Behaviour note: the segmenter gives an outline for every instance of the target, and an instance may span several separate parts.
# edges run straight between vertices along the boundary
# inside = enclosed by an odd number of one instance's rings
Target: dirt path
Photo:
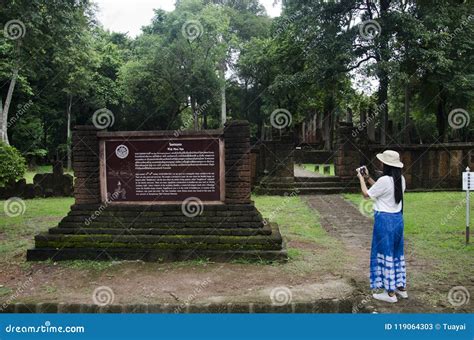
[[[333,236],[338,238],[342,241],[352,258],[348,263],[347,278],[353,281],[359,291],[362,302],[358,308],[371,311],[385,313],[407,313],[438,312],[449,311],[446,305],[435,306],[423,301],[420,296],[423,288],[410,285],[410,275],[424,267],[424,260],[413,256],[414,252],[409,241],[405,239],[405,253],[407,260],[407,285],[410,296],[407,300],[399,299],[398,303],[392,305],[374,300],[371,296],[371,292],[369,288],[369,269],[371,241],[373,226],[373,220],[360,213],[357,207],[347,201],[340,195],[326,195],[322,196],[308,196],[307,201],[310,207],[318,212],[322,226]]]
[[[294,173],[295,177],[313,177],[315,178],[320,177],[324,177],[324,176],[313,171],[307,170],[299,166],[297,166],[295,165],[294,169]]]

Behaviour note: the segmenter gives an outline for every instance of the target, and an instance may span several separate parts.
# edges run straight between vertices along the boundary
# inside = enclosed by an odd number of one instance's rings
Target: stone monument
[[[223,129],[199,131],[163,131],[115,132],[99,131],[89,126],[76,126],[73,135],[73,166],[75,174],[74,196],[75,202],[67,216],[55,227],[35,237],[35,248],[28,250],[27,260],[66,260],[77,259],[100,260],[139,260],[150,261],[207,258],[218,260],[228,260],[239,258],[282,260],[287,259],[287,252],[277,225],[263,219],[251,200],[250,155],[250,133],[248,121],[231,121]]]

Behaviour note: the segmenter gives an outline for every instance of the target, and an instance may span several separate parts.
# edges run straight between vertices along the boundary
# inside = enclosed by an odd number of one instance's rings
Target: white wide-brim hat
[[[400,156],[398,152],[391,150],[387,150],[382,153],[377,154],[376,157],[383,163],[393,167],[402,168],[404,167],[404,165],[400,160]]]

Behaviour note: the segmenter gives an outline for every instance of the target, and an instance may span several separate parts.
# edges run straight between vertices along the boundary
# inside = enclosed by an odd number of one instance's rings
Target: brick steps
[[[119,260],[142,259],[146,261],[155,261],[161,259],[173,261],[191,258],[205,257],[215,259],[243,258],[256,259],[283,260],[288,257],[278,226],[266,222],[253,204],[228,205],[225,211],[220,204],[205,206],[202,214],[192,218],[183,216],[180,205],[160,206],[159,211],[155,205],[148,211],[143,211],[143,206],[112,206],[104,207],[99,205],[73,206],[69,214],[55,227],[35,237],[35,248],[28,251],[27,260],[45,260],[50,258],[54,260],[83,259],[106,260],[115,259]]]
[[[164,261],[168,262],[175,261],[182,261],[205,258],[215,261],[221,261],[225,262],[237,259],[258,260],[286,261],[288,257],[286,249],[280,245],[279,250],[266,250],[260,249],[256,250],[234,249],[215,250],[209,249],[192,249],[189,244],[185,249],[138,249],[116,248],[111,249],[83,248],[64,248],[60,249],[48,248],[36,249],[28,250],[27,257],[27,261],[39,261],[50,260],[54,261],[73,260],[92,260],[99,261],[122,260],[140,260],[148,262]]]
[[[276,195],[287,195],[290,193],[295,192],[299,195],[323,195],[358,192],[360,190],[358,182],[354,181],[349,182],[340,180],[340,177],[334,176],[330,176],[326,177],[295,177],[294,183],[282,182],[262,182],[260,186],[254,190],[257,194]]]
[[[82,210],[70,211],[67,216],[73,216],[88,217],[93,214],[97,211],[97,215],[105,217],[130,217],[134,218],[147,217],[159,218],[164,217],[173,217],[177,216],[185,218],[186,217],[181,210],[171,211],[167,212],[149,211],[128,211],[128,207],[127,210],[116,211],[108,210],[102,211],[99,209]],[[198,217],[220,217],[218,218],[235,217],[248,216],[257,217],[262,216],[254,210],[238,211],[210,211],[204,210]]]
[[[205,235],[201,233],[197,235],[183,235],[177,234],[157,235],[150,233],[138,235],[131,235],[127,234],[117,235],[111,233],[103,234],[76,234],[72,235],[63,233],[55,234],[54,227],[51,234],[40,234],[35,237],[36,248],[28,250],[27,260],[67,260],[71,259],[118,260],[140,259],[146,261],[155,261],[159,260],[172,261],[200,258],[209,258],[215,260],[228,260],[234,258],[281,260],[287,260],[287,252],[281,235],[276,225],[268,225],[256,233],[250,234],[251,230],[228,230],[231,235]],[[236,232],[242,232],[242,235],[232,235]],[[185,232],[192,232],[191,228]],[[62,231],[56,228],[57,233]],[[214,232],[221,232],[221,229]]]
[[[288,188],[286,189],[265,189],[265,195],[284,195],[288,194],[297,190],[298,195],[328,195],[332,194],[351,193],[358,192],[358,188],[346,187],[336,187],[332,188],[301,188],[297,189],[293,188],[293,189]]]
[[[99,222],[95,221],[87,226],[85,222],[59,222],[58,227],[66,229],[71,228],[83,228],[85,229],[90,228],[111,229],[119,227],[129,229],[158,229],[156,228],[169,229],[197,228],[204,229],[206,228],[211,229],[219,228],[223,229],[242,228],[262,228],[264,224],[264,221],[254,222],[232,222],[228,221],[214,222],[184,221],[174,222],[160,222],[156,220],[142,221],[136,221],[132,223],[125,223],[117,218],[115,221],[103,222]]]
[[[227,223],[238,222],[258,222],[262,220],[262,217],[258,215],[248,216],[244,215],[239,217],[204,217],[200,216],[192,217],[186,217],[182,216],[148,217],[144,217],[140,216],[136,217],[120,217],[120,222],[126,225],[134,223],[138,221],[140,223],[152,223],[156,222],[169,223],[190,223],[199,222],[214,223],[218,224],[223,222]],[[66,216],[63,220],[64,223],[71,223],[78,222],[83,223],[86,219],[92,217],[93,211],[91,215],[81,216]],[[113,216],[103,216],[101,215],[96,218],[91,218],[97,223],[117,223],[118,218]]]
[[[149,228],[91,228],[75,227],[77,228],[52,228],[49,230],[49,234],[78,235],[89,235],[93,234],[102,235],[106,234],[111,235],[193,235],[209,235],[236,236],[269,235],[273,232],[269,227],[259,228],[185,228],[187,227],[179,228],[170,227],[166,228],[159,227]]]
[[[359,183],[352,183],[331,181],[317,182],[312,181],[310,182],[295,182],[293,186],[286,183],[269,183],[261,186],[263,187],[274,188],[276,189],[281,188],[285,189],[290,188],[330,188],[339,187],[346,188],[356,187]]]
[[[336,176],[323,176],[321,177],[295,177],[295,182],[299,183],[300,182],[306,182],[304,183],[311,182],[317,183],[332,182],[338,182],[338,184],[341,180],[340,177]]]
[[[35,237],[35,242],[37,246],[48,248],[55,248],[59,245],[71,248],[87,248],[96,246],[100,248],[156,248],[160,249],[167,248],[180,249],[184,247],[189,248],[190,242],[194,248],[201,249],[208,249],[210,245],[215,249],[233,247],[244,249],[251,247],[256,244],[270,250],[278,249],[279,245],[282,241],[281,234],[274,233],[269,236],[265,235],[235,236],[207,235],[132,235],[92,234],[73,235],[57,234],[40,234]]]
[[[83,206],[73,206],[71,212],[57,225],[61,229],[86,229],[90,228],[103,229],[112,229],[116,228],[123,229],[177,229],[190,228],[201,229],[205,228],[212,229],[234,229],[251,228],[258,229],[264,226],[262,215],[258,212],[252,204],[246,205],[232,205],[228,206],[228,210],[222,210],[222,206],[218,205],[212,206],[204,206],[202,213],[194,217],[186,217],[181,209],[181,205],[160,206],[165,209],[158,211],[151,209],[144,211],[142,206],[129,206],[125,207],[110,206],[106,207],[98,205],[88,206],[87,208]]]

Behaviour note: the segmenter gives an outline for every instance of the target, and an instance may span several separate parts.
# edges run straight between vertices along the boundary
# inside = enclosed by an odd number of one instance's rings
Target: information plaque
[[[463,190],[466,191],[474,191],[474,172],[463,172]]]
[[[158,203],[179,203],[191,197],[197,198],[203,202],[220,202],[224,200],[223,176],[223,142],[221,138],[206,137],[202,138],[189,138],[163,139],[157,138],[143,139],[125,138],[121,140],[101,140],[101,190],[102,200],[112,203],[139,202],[148,204]]]

